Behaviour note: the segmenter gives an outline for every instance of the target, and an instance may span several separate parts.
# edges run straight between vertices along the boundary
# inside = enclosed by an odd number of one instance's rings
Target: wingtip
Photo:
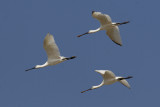
[[[120,46],[121,46],[123,45],[112,40],[113,42]]]
[[[52,35],[49,31],[47,34],[47,36],[53,36],[53,33]]]
[[[133,78],[133,76],[128,76],[128,78]]]
[[[127,21],[122,24],[125,24],[130,23],[130,21]]]
[[[46,36],[47,37],[51,35],[49,32],[48,32]]]
[[[73,59],[77,57],[78,56],[72,56],[71,58]]]
[[[50,32],[48,32],[47,35],[50,35]]]

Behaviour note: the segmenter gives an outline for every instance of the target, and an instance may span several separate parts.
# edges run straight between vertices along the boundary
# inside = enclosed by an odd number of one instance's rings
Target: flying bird
[[[42,65],[37,65],[34,67],[26,70],[24,71],[28,71],[34,69],[43,68],[44,67],[58,64],[64,61],[76,58],[76,56],[68,57],[60,56],[60,53],[58,47],[55,42],[54,37],[53,39],[53,35],[52,35],[49,33],[48,33],[45,38],[43,44],[43,46],[47,54],[48,58],[48,60]]]
[[[96,86],[93,86],[90,88],[86,90],[81,92],[82,93],[83,93],[90,90],[96,89],[104,85],[108,85],[112,84],[116,82],[119,82],[130,89],[130,85],[129,84],[125,79],[129,79],[134,77],[130,76],[126,77],[116,77],[114,73],[112,71],[108,70],[95,70],[95,72],[97,72],[101,74],[103,78],[103,81],[101,82],[102,83]]]
[[[120,25],[129,23],[129,21],[124,22],[120,23],[113,23],[109,15],[105,14],[103,14],[100,12],[98,12],[92,11],[92,17],[98,20],[100,23],[101,24],[99,28],[95,30],[90,30],[87,32],[83,34],[76,36],[79,37],[80,37],[87,34],[95,33],[101,30],[106,30],[106,33],[112,41],[121,46],[122,46],[122,43],[119,30],[118,26]]]

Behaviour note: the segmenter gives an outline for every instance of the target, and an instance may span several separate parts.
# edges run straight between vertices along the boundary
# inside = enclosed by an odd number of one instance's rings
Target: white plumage
[[[85,93],[84,92],[98,88],[104,85],[109,85],[114,83],[118,81],[119,82],[125,86],[129,88],[130,88],[130,87],[129,83],[124,79],[128,79],[133,77],[132,76],[124,77],[126,78],[122,77],[116,77],[114,73],[112,71],[108,70],[95,70],[95,72],[97,72],[101,74],[103,78],[103,81],[101,82],[102,83],[96,86],[92,86],[91,88],[81,92],[81,93]]]
[[[119,29],[118,26],[124,24],[129,23],[129,21],[124,22],[120,23],[112,23],[112,21],[109,15],[105,14],[103,14],[100,12],[98,12],[92,11],[92,15],[94,19],[95,17],[100,23],[101,24],[99,28],[95,30],[90,30],[87,32],[83,34],[77,36],[79,37],[83,36],[83,35],[97,32],[101,30],[106,30],[106,33],[112,41],[121,46],[122,46],[122,41],[120,35]]]
[[[66,57],[60,56],[60,53],[58,47],[55,42],[54,37],[53,39],[53,35],[52,35],[49,33],[48,33],[45,38],[44,41],[43,46],[47,54],[48,58],[48,60],[42,65],[37,65],[34,67],[30,69],[25,70],[28,71],[33,69],[36,69],[52,65],[55,65],[60,63],[66,60],[72,59],[76,57],[74,56],[66,58],[68,57]]]

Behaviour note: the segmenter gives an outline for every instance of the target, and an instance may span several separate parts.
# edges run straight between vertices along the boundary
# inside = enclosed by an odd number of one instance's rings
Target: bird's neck
[[[100,31],[100,28],[93,30],[89,30],[88,34],[89,33],[94,33]]]
[[[104,81],[102,81],[102,83],[96,86],[93,86],[92,89],[95,89],[100,87],[104,85]]]
[[[35,68],[38,68],[36,69],[41,68],[48,66],[48,62],[47,62],[42,65],[36,65]]]

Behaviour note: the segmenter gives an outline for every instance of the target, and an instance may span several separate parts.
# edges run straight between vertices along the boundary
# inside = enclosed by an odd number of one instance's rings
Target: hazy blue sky
[[[120,107],[124,106],[131,107],[158,107],[160,104],[159,100],[160,96],[160,82],[159,78],[160,72],[159,68],[160,66],[160,26],[160,11],[160,0],[0,0],[0,62],[1,66],[0,75],[0,107]],[[111,16],[113,22],[117,22],[130,21],[130,23],[119,27],[122,40],[124,46],[121,47],[112,42],[103,31],[77,38],[76,36],[91,29],[95,29],[99,27],[99,22],[90,15],[93,10],[108,14]],[[75,55],[77,58],[57,65],[35,70],[26,73],[25,70],[38,64],[42,64],[48,59],[43,48],[43,39],[48,32],[54,35],[55,40],[60,50],[62,56],[69,57]],[[119,83],[101,87],[101,88],[81,94],[80,92],[91,87],[91,86],[100,84],[102,80],[101,75],[93,71],[96,69],[101,69],[112,70],[116,75],[123,76],[133,75],[133,79],[128,80],[132,89],[130,90]]]

